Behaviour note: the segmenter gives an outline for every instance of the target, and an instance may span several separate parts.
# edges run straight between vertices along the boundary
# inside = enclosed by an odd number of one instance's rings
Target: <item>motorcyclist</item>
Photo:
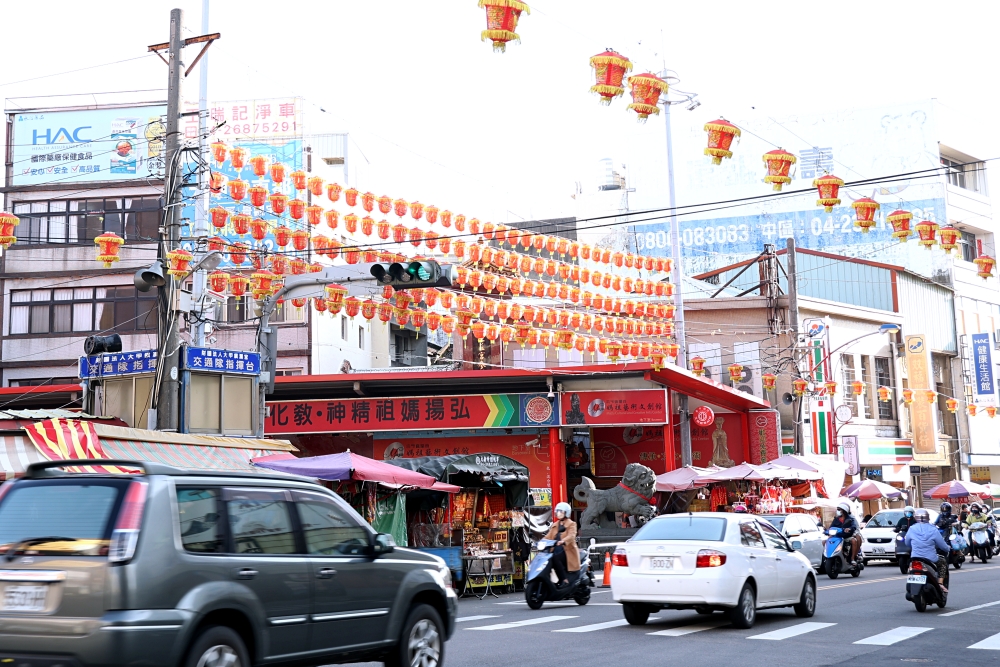
[[[908,505],[904,509],[904,514],[897,523],[894,529],[895,533],[905,533],[916,521],[914,517],[914,508]]]
[[[959,517],[952,513],[952,505],[946,501],[940,504],[940,513],[934,525],[945,535],[949,533],[952,526],[959,522]]]
[[[830,528],[837,528],[841,529],[841,536],[844,540],[847,548],[847,558],[848,562],[853,562],[854,558],[860,553],[860,536],[858,523],[851,513],[851,507],[848,502],[843,501],[838,504],[836,511],[836,516],[831,523]]]
[[[925,508],[916,509],[914,515],[917,522],[906,531],[905,543],[911,547],[911,560],[918,559],[927,563],[932,566],[936,565],[938,570],[938,586],[947,594],[947,589],[943,583],[948,568],[946,554],[950,552],[950,547],[937,528],[929,524],[929,513]]]
[[[580,568],[579,552],[576,544],[577,524],[570,518],[571,506],[566,502],[561,502],[555,506],[555,520],[544,538],[550,540],[556,540],[556,545],[553,551],[552,563],[559,581],[559,587],[569,584],[568,572],[577,572]]]
[[[964,523],[965,527],[968,528],[973,524],[979,522],[986,524],[991,550],[994,546],[995,520],[992,513],[988,512],[986,508],[977,503],[972,503],[969,515]]]

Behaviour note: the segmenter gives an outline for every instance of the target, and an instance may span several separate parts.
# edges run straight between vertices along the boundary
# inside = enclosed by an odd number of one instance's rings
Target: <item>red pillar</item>
[[[666,389],[666,406],[667,424],[664,425],[664,454],[666,458],[665,472],[670,472],[678,467],[676,457],[676,444],[674,434],[674,417],[672,407],[673,403],[672,398],[672,390]]]
[[[553,507],[559,502],[568,502],[567,487],[567,477],[565,453],[565,449],[561,440],[558,427],[550,427],[549,432],[549,456],[550,474],[552,489],[552,499]]]

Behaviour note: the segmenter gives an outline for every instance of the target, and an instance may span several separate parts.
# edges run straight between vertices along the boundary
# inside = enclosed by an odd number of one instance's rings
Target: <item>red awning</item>
[[[751,394],[745,393],[713,380],[696,376],[686,369],[671,365],[667,365],[658,371],[652,371],[647,374],[648,379],[663,385],[668,388],[717,406],[738,412],[744,412],[754,409],[767,409],[771,407],[770,403]]]

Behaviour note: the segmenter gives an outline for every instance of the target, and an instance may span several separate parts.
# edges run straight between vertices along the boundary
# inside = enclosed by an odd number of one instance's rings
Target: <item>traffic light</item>
[[[372,265],[371,273],[379,283],[396,287],[409,288],[437,286],[442,277],[442,267],[435,261],[412,261],[403,263],[377,263]]]

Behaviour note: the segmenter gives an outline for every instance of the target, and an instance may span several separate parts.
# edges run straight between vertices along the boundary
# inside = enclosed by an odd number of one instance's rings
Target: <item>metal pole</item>
[[[165,153],[167,165],[165,176],[165,191],[167,208],[165,236],[163,240],[164,253],[179,248],[180,234],[183,171],[179,154],[181,144],[179,123],[180,119],[184,65],[182,59],[183,9],[172,9],[170,16],[170,46]],[[174,292],[173,280],[168,278],[167,284],[159,290],[167,296],[160,301],[166,306],[160,320],[163,355],[159,361],[162,369],[161,384],[158,395],[157,416],[157,426],[159,430],[177,430],[179,421],[178,409],[179,391],[179,323],[174,314],[172,299]]]
[[[676,205],[670,110],[671,106],[668,100],[664,105],[666,129],[669,205],[670,209],[671,249],[673,262],[672,278],[675,288],[675,327],[677,344],[679,345],[678,360],[686,369],[687,365],[687,353],[681,273],[680,231],[675,209]],[[688,466],[693,464],[691,435],[688,408],[688,396],[678,392],[679,425],[682,465]]]
[[[207,145],[208,119],[207,95],[208,87],[208,57],[206,53],[201,59],[199,65],[198,145],[198,152],[203,163],[208,163]],[[204,347],[206,325],[201,319],[204,314],[203,302],[207,281],[207,271],[200,269],[193,274],[192,296],[196,315],[199,319],[192,329],[192,342],[195,347]],[[193,237],[200,238],[208,236],[207,212],[209,207],[208,170],[199,167],[198,174],[198,193],[194,202],[195,215]],[[209,34],[209,0],[202,0],[201,35]],[[200,260],[204,253],[196,253],[195,261]]]
[[[787,256],[787,278],[789,309],[788,326],[793,342],[793,348],[798,345],[799,316],[797,298],[797,282],[796,265],[795,242],[793,238],[788,238],[786,242]],[[802,410],[803,398],[798,396],[795,403],[795,413],[793,421],[793,443],[794,451],[798,454],[805,454],[802,433]]]

